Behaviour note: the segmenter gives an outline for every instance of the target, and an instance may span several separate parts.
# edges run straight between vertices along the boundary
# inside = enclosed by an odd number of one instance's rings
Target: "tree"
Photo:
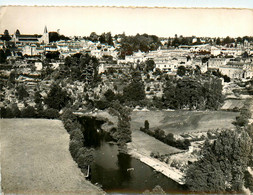
[[[69,40],[69,38],[64,36],[65,35],[61,35],[56,32],[49,32],[49,42],[55,42],[61,40]]]
[[[126,100],[131,101],[139,101],[144,99],[145,97],[145,93],[144,84],[141,82],[136,82],[132,81],[128,86],[124,87],[123,92],[123,96],[124,96]]]
[[[20,85],[16,87],[16,95],[17,95],[19,100],[23,100],[24,98],[29,97],[28,91],[27,93],[25,86],[24,88],[24,85]]]
[[[46,56],[46,58],[51,60],[52,59],[57,59],[55,60],[59,59],[59,55],[60,55],[59,51],[53,51],[51,52],[47,52],[45,56]]]
[[[223,40],[223,44],[230,44],[234,42],[236,41],[228,36]]]
[[[216,39],[216,45],[220,45],[221,43],[221,41],[219,37]]]
[[[144,128],[147,130],[149,130],[149,124],[148,120],[145,120],[144,124]]]
[[[13,84],[15,84],[15,81],[17,76],[17,72],[14,70],[15,71],[11,71],[9,78],[9,81]]]
[[[144,63],[146,64],[146,68],[145,68],[147,72],[152,71],[153,71],[154,67],[155,69],[155,64],[154,60],[148,60]]]
[[[218,136],[217,140],[213,142],[206,141],[202,150],[201,151],[201,156],[199,160],[194,162],[189,168],[186,173],[186,184],[190,190],[198,192],[240,192],[242,189],[244,181],[244,174],[246,170],[253,155],[252,141],[248,134],[244,131],[240,132],[226,129],[222,131]]]
[[[16,103],[15,103],[11,105],[11,109],[12,111],[13,117],[19,118],[21,116],[21,112],[18,107]]]
[[[43,101],[41,99],[42,97],[39,91],[36,91],[34,97],[34,102],[37,104],[41,103]]]
[[[185,66],[179,66],[177,71],[177,75],[181,76],[181,77],[185,75],[186,74],[186,70]]]
[[[89,41],[90,40],[93,42],[97,42],[99,37],[98,36],[95,32],[92,32],[89,37]]]
[[[0,63],[5,63],[7,58],[7,56],[6,56],[4,51],[2,48],[0,51]]]
[[[113,91],[110,89],[108,89],[105,93],[104,95],[107,101],[111,102],[112,101],[115,99],[115,95]]]
[[[131,134],[130,123],[131,119],[130,114],[131,110],[127,107],[126,106],[122,106],[119,101],[114,101],[110,109],[110,113],[118,118],[117,130],[114,132],[112,132],[112,136],[117,140],[120,145],[125,145],[126,143],[131,141]]]
[[[78,165],[81,169],[85,169],[90,165],[91,165],[94,160],[94,156],[93,155],[94,149],[92,148],[87,148],[83,147],[78,150],[77,155],[76,161],[78,164]]]
[[[21,117],[24,118],[36,118],[37,117],[36,110],[33,108],[35,107],[33,107],[29,105],[29,106],[26,107],[22,109],[21,113]]]
[[[46,104],[50,107],[48,108],[53,108],[59,110],[60,110],[66,106],[69,102],[71,99],[67,92],[60,87],[59,85],[55,84],[53,84],[50,89],[49,93],[48,93],[46,98],[44,100],[45,104]]]
[[[103,43],[101,44],[106,43],[105,34],[106,33],[104,33],[100,35],[99,39],[100,43]]]

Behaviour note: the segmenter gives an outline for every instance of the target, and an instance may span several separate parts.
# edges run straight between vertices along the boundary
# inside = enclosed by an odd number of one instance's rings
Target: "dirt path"
[[[69,145],[69,136],[63,126],[61,121],[57,120],[35,119],[1,119],[0,122],[1,132],[0,130],[1,153],[2,191],[6,194],[86,194],[95,194],[102,193],[98,188],[85,179],[77,165],[73,160],[68,149]]]

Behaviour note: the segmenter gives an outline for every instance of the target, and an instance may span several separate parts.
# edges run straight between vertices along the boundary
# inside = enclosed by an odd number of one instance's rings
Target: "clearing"
[[[102,194],[103,192],[98,188],[85,179],[77,165],[72,158],[68,149],[69,145],[69,135],[63,126],[62,122],[58,120],[36,119],[1,119],[0,122],[1,162],[2,191],[6,194]]]

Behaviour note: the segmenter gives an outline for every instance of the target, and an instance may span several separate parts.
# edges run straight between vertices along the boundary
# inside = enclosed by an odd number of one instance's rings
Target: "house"
[[[32,56],[33,55],[37,55],[36,45],[24,45],[26,46],[22,47],[22,54],[24,55],[28,55]]]
[[[224,58],[210,58],[208,61],[208,68],[211,69],[219,69],[219,67],[226,65],[229,60],[230,59]]]
[[[222,65],[219,67],[219,71],[224,75],[226,75],[231,78],[234,79],[240,79],[245,77],[244,74],[245,76],[245,71],[243,70],[243,66],[244,66],[243,62],[228,62],[227,64],[223,65]]]
[[[35,62],[36,71],[37,70],[42,70],[42,66],[43,68],[42,63],[43,62]]]
[[[211,49],[211,55],[216,56],[220,55],[221,53],[221,49],[220,49],[216,47],[212,46]]]

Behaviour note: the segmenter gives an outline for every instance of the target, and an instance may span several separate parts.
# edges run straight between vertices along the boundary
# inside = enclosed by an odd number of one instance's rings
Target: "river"
[[[162,174],[157,172],[153,169],[140,161],[134,158],[127,154],[119,153],[117,145],[112,143],[112,138],[107,134],[101,131],[97,131],[100,127],[101,121],[96,121],[95,118],[90,118],[86,117],[81,119],[81,122],[86,133],[85,134],[86,139],[85,143],[87,147],[88,146],[95,148],[94,157],[94,162],[91,166],[91,174],[90,179],[93,184],[100,185],[105,192],[110,193],[141,193],[148,189],[149,190],[153,189],[157,185],[161,186],[166,193],[177,193],[185,191],[185,187],[168,178]]]

